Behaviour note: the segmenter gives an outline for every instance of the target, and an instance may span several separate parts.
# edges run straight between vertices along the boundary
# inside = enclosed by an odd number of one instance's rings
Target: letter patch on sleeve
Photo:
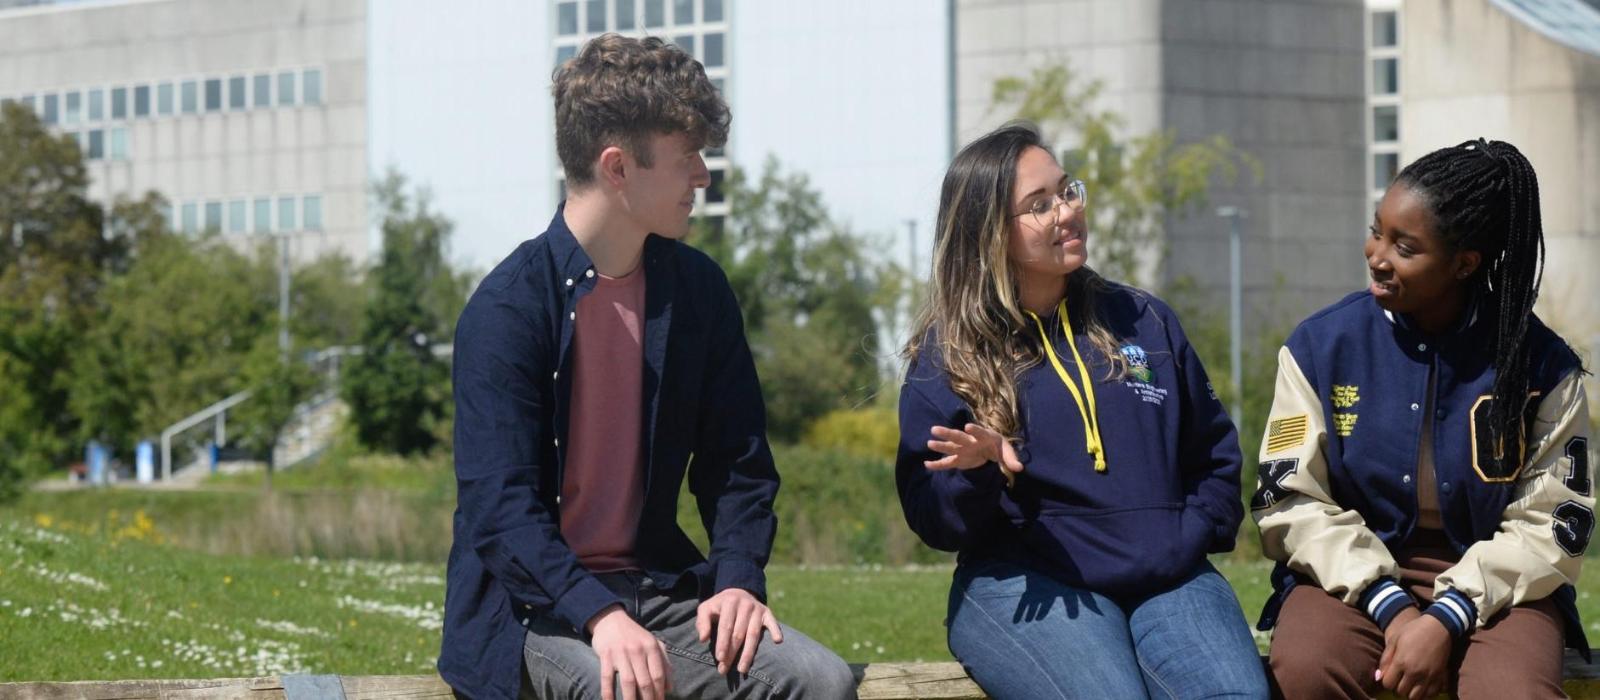
[[[1269,508],[1289,495],[1289,488],[1282,483],[1298,469],[1299,459],[1290,458],[1263,462],[1258,466],[1258,488],[1250,502],[1251,510],[1258,510]]]

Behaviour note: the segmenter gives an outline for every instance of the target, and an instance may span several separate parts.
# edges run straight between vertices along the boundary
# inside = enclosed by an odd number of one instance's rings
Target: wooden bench
[[[450,688],[436,675],[394,676],[311,676],[303,675],[199,680],[154,680],[0,683],[0,699],[59,700],[94,700],[246,698],[250,700],[314,700],[442,699],[453,698]],[[980,700],[986,697],[956,662],[930,663],[881,663],[852,665],[861,700]],[[1569,650],[1565,663],[1565,690],[1572,698],[1600,700],[1600,665],[1587,664]]]

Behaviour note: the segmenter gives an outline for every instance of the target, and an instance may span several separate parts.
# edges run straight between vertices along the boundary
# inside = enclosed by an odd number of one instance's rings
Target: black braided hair
[[[1523,434],[1523,411],[1528,389],[1527,331],[1541,281],[1545,251],[1535,171],[1524,155],[1510,143],[1479,139],[1429,153],[1406,167],[1395,177],[1423,201],[1433,216],[1436,232],[1451,249],[1479,251],[1483,261],[1467,282],[1485,308],[1494,310],[1493,361],[1496,374],[1489,423],[1494,444],[1520,444]]]

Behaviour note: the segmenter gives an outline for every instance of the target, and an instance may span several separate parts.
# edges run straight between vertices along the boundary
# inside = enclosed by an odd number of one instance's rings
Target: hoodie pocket
[[[1161,589],[1191,572],[1204,555],[1204,548],[1194,544],[1205,540],[1184,529],[1197,527],[1183,517],[1184,503],[1154,503],[1140,506],[1111,509],[1092,509],[1057,506],[1043,509],[1032,521],[1020,524],[1023,543],[1030,552],[1052,564],[1067,581],[1097,592],[1119,595]]]

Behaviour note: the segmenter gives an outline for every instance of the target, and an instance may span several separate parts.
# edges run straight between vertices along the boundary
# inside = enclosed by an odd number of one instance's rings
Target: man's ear
[[[595,171],[597,180],[613,188],[620,188],[626,180],[629,165],[626,155],[619,146],[607,146],[600,154],[597,160]]]
[[[1482,261],[1482,256],[1479,251],[1471,250],[1466,250],[1458,253],[1456,260],[1456,277],[1459,279],[1466,279],[1471,277],[1479,267]]]

